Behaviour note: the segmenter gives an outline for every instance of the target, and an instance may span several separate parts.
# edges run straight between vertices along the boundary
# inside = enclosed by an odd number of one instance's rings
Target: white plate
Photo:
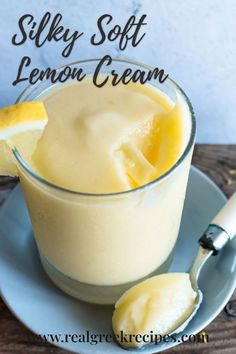
[[[77,301],[58,290],[48,279],[41,267],[32,233],[31,225],[20,188],[18,185],[8,198],[0,212],[0,285],[2,297],[15,316],[31,330],[37,334],[82,334],[88,331],[92,334],[105,334],[112,333],[111,325],[112,307],[92,305]],[[187,271],[198,247],[197,240],[215,214],[225,203],[225,197],[215,184],[197,169],[191,168],[186,200],[176,254],[170,271]],[[232,294],[236,284],[236,239],[226,246],[220,255],[211,258],[206,265],[200,281],[200,285],[204,295],[203,303],[197,314],[185,330],[184,334],[193,334],[197,333],[213,320],[222,309]],[[57,346],[82,354],[95,353],[109,354],[128,353],[115,343],[100,343],[93,345],[88,343],[58,342]],[[179,344],[180,335],[176,343],[171,342],[147,347],[141,352],[146,354],[160,351]]]

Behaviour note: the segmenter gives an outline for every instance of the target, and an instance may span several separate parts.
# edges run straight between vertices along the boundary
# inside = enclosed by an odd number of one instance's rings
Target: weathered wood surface
[[[226,307],[212,323],[203,330],[209,337],[209,343],[186,343],[164,352],[167,354],[177,353],[182,354],[236,354],[236,292]],[[224,191],[227,196],[230,196],[236,188],[236,145],[197,145],[194,153],[193,164],[199,168],[209,176]],[[32,354],[43,353],[65,354],[67,351],[40,342],[37,337],[21,324],[10,312],[0,298],[0,354]],[[0,178],[0,205],[16,182],[16,179]]]

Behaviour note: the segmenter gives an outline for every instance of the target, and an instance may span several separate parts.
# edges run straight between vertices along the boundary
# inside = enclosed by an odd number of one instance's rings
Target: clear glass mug
[[[195,136],[195,121],[191,105],[185,94],[169,77],[162,85],[153,79],[150,83],[165,93],[175,102],[178,96],[183,102],[186,108],[185,127],[185,147],[181,156],[174,166],[162,176],[142,187],[124,192],[108,194],[93,194],[74,192],[48,182],[31,170],[18,151],[14,150],[24,195],[27,204],[42,265],[48,275],[55,284],[64,291],[76,298],[90,302],[104,304],[112,304],[128,288],[140,281],[150,276],[166,272],[170,266],[179,230]],[[53,85],[48,81],[43,81],[38,84],[29,87],[22,93],[17,102],[38,100],[42,94],[58,85]],[[120,60],[113,60],[112,68],[121,73],[128,65],[133,69],[150,70],[150,68],[142,64]],[[82,67],[87,75],[92,74],[99,60],[95,59],[68,64],[72,67]],[[104,67],[103,74],[109,73],[109,67]]]

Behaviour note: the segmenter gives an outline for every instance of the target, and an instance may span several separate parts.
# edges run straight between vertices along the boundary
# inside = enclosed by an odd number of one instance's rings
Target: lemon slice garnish
[[[23,155],[32,153],[40,136],[48,121],[48,117],[43,103],[38,101],[36,102],[24,102],[0,109],[0,175],[4,175],[17,176],[17,169],[14,157],[12,151],[12,147],[16,147]]]

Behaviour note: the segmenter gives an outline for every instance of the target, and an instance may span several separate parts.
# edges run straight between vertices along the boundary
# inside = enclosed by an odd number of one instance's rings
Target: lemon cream
[[[167,93],[150,85],[132,84],[120,84],[114,87],[108,84],[101,88],[94,86],[91,77],[80,83],[68,83],[42,92],[34,99],[43,101],[48,115],[48,123],[39,140],[34,153],[27,162],[34,174],[27,170],[22,163],[18,163],[19,173],[31,218],[37,243],[44,266],[50,277],[63,289],[74,296],[92,302],[113,303],[123,291],[133,284],[150,275],[166,271],[170,263],[178,233],[185,194],[192,152],[192,146],[174,169],[168,175],[156,182],[150,183],[162,176],[173,167],[180,158],[189,142],[191,133],[191,113],[185,96],[170,81]],[[113,289],[108,298],[109,289]],[[86,286],[81,290],[80,284]],[[168,94],[170,90],[174,95]]]
[[[111,193],[129,190],[144,185],[166,172],[178,159],[184,146],[184,132],[182,115],[179,103],[175,106],[168,98],[150,86],[138,84],[120,85],[116,87],[109,85],[99,89],[93,85],[91,78],[79,84],[66,85],[63,89],[56,90],[43,99],[49,117],[49,121],[33,157],[35,167],[43,177],[62,187],[80,192],[93,193]]]
[[[121,331],[128,340],[119,343],[123,346],[132,347],[141,347],[146,344],[150,343],[151,334],[164,335],[169,334],[185,321],[194,309],[196,294],[192,288],[188,273],[169,273],[156,276],[146,280],[131,288],[122,295],[115,305],[115,310],[113,314],[112,323],[113,329],[117,339],[121,338]]]

